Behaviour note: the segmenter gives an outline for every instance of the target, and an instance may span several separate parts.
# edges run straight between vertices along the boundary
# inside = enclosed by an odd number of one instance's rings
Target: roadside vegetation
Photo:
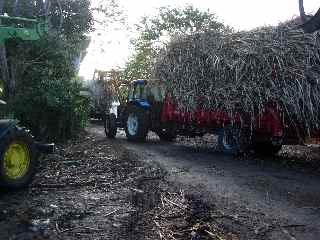
[[[133,49],[133,53],[129,57],[123,69],[116,69],[106,72],[100,71],[102,78],[96,78],[90,83],[89,87],[94,99],[94,104],[92,104],[92,112],[101,112],[101,108],[111,104],[106,102],[108,100],[104,94],[109,91],[108,86],[105,81],[108,79],[113,81],[112,88],[117,87],[121,99],[126,98],[122,96],[124,88],[118,88],[122,84],[126,84],[131,81],[137,79],[147,79],[154,78],[154,67],[157,61],[157,58],[163,49],[172,41],[182,35],[189,35],[211,31],[212,32],[222,32],[229,33],[234,30],[225,24],[213,13],[208,10],[204,11],[190,5],[183,8],[172,7],[168,6],[159,8],[155,15],[147,15],[143,17],[137,25],[135,25],[135,29],[137,36],[131,39],[131,45]]]
[[[217,18],[215,14],[208,11],[203,11],[191,6],[187,6],[183,8],[163,7],[159,9],[157,14],[153,16],[144,16],[137,26],[138,35],[132,42],[134,49],[134,53],[129,58],[124,70],[124,79],[139,79],[137,78],[147,79],[153,76],[153,70],[156,58],[162,48],[172,40],[180,35],[191,34],[210,31],[223,32],[230,32],[233,30]]]
[[[88,82],[78,76],[79,66],[91,41],[89,34],[99,28],[108,29],[111,23],[124,24],[124,15],[116,0],[61,0],[61,5],[52,5],[49,34],[35,42],[11,40],[0,46],[0,86],[3,98],[7,103],[5,115],[19,119],[23,125],[31,129],[37,140],[56,141],[56,149],[46,156],[30,161],[29,141],[26,145],[19,137],[10,139],[15,150],[4,152],[0,164],[0,185],[2,172],[32,167],[32,177],[28,181],[29,187],[13,191],[0,186],[0,239],[24,240],[29,239],[160,239],[164,240],[183,239],[199,240],[280,239],[319,239],[319,218],[320,194],[317,190],[319,183],[319,146],[287,146],[276,156],[261,158],[252,151],[233,158],[225,154],[220,147],[229,137],[223,132],[217,137],[210,132],[188,132],[197,134],[186,134],[161,127],[150,129],[148,120],[162,123],[158,118],[154,120],[130,100],[143,100],[148,103],[148,95],[130,98],[129,92],[133,95],[146,86],[141,84],[140,90],[128,90],[128,83],[135,79],[148,79],[157,78],[168,82],[169,94],[185,104],[178,107],[193,110],[200,100],[206,110],[229,104],[224,110],[232,112],[232,104],[244,106],[248,104],[255,112],[260,110],[253,100],[274,100],[275,96],[281,95],[280,86],[286,86],[288,100],[302,112],[301,119],[312,108],[314,114],[305,119],[310,125],[320,119],[320,104],[313,105],[314,100],[319,100],[319,94],[311,95],[310,91],[320,93],[320,84],[314,82],[315,88],[311,88],[305,80],[312,81],[298,65],[306,69],[309,63],[319,64],[320,53],[313,37],[305,39],[302,30],[295,30],[287,42],[282,39],[288,31],[272,27],[237,33],[218,19],[215,14],[189,6],[183,8],[161,7],[154,16],[145,16],[137,26],[137,37],[132,39],[133,53],[122,70],[96,70],[93,82]],[[20,8],[9,0],[0,0],[0,14],[5,13],[12,16],[29,17],[38,15],[42,0],[23,0]],[[149,140],[145,142],[124,141],[124,133],[116,129],[116,113],[100,115],[117,102],[125,102],[128,98],[131,102],[123,107],[127,111],[121,128],[125,128],[129,140]],[[98,120],[88,125],[92,105],[98,109]],[[27,171],[11,175],[13,181],[22,179]],[[183,126],[187,130],[194,127],[196,120],[189,116],[192,124]],[[212,97],[221,97],[220,102],[212,104]],[[212,82],[213,79],[224,79],[224,82]],[[262,76],[263,83],[253,81]],[[307,52],[309,57],[306,63],[303,58]],[[250,76],[252,81],[244,81],[245,76]],[[157,101],[163,110],[164,101]],[[168,125],[175,126],[175,121],[168,121]],[[277,83],[265,81],[271,77]],[[304,48],[304,43],[308,43],[308,52]],[[118,133],[118,140],[110,140]],[[144,129],[139,132],[139,121]],[[284,81],[288,75],[291,82]],[[263,148],[270,152],[267,144]],[[7,145],[2,148],[11,150]],[[283,68],[286,74],[280,74]],[[248,89],[253,91],[246,95]],[[19,144],[25,148],[19,149]]]
[[[54,0],[50,12],[50,26],[49,33],[39,41],[32,42],[15,40],[9,41],[0,49],[1,63],[1,77],[3,88],[3,98],[8,102],[7,115],[19,119],[23,125],[31,129],[34,135],[38,138],[44,140],[64,141],[74,136],[85,127],[88,119],[89,103],[87,98],[80,95],[80,91],[85,89],[82,78],[77,77],[79,65],[86,53],[86,49],[91,41],[88,35],[97,26],[106,26],[108,22],[118,20],[118,16],[122,14],[116,1],[101,1],[97,6],[91,6],[90,0],[62,0],[59,7]],[[14,5],[12,1],[6,0],[0,3],[0,12],[11,16],[28,17],[34,17],[41,14],[40,7],[42,1],[20,1],[18,5]],[[94,18],[94,13],[99,16],[99,20]]]

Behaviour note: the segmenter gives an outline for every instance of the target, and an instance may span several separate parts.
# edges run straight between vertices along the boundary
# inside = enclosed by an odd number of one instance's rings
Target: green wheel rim
[[[22,177],[27,173],[30,163],[30,155],[29,150],[27,144],[26,144],[22,142],[12,142],[7,148],[4,154],[4,171],[6,176],[10,179],[14,180]]]

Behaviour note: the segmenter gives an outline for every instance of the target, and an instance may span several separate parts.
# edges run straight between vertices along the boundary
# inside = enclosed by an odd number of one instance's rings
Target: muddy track
[[[214,150],[214,142],[211,138],[200,142],[181,139],[174,143],[162,143],[152,133],[146,143],[136,144],[127,142],[120,131],[116,140],[109,140],[105,138],[102,127],[98,125],[91,125],[86,133],[82,134],[79,139],[59,147],[59,152],[42,160],[40,169],[32,185],[27,189],[17,192],[0,191],[0,239],[26,240],[37,239],[116,239],[145,240],[166,239],[228,239],[232,240],[245,239],[319,239],[320,192],[318,188],[320,179],[317,163],[318,157],[316,148],[312,154],[304,151],[301,161],[296,161],[297,152],[285,152],[276,159],[247,158],[237,159],[220,154]],[[294,149],[300,153],[303,149]]]
[[[144,209],[140,208],[140,197],[142,184],[148,179],[154,179],[155,183],[160,182],[163,176],[160,170],[137,161],[121,146],[95,134],[83,133],[78,139],[59,147],[57,154],[49,156],[41,160],[41,166],[36,177],[29,188],[14,192],[0,190],[0,239],[24,240],[47,239],[141,239],[137,234],[144,235],[136,229],[137,221],[141,216],[140,212],[152,208],[151,201],[143,202]],[[159,199],[155,196],[149,199]]]
[[[304,149],[305,153],[300,161],[296,161],[296,157],[284,152],[281,156],[271,159],[256,158],[252,157],[237,159],[218,153],[210,146],[200,148],[196,145],[181,141],[174,143],[163,143],[151,136],[146,143],[136,144],[127,142],[122,132],[118,132],[116,141],[132,153],[136,154],[140,160],[150,164],[156,164],[168,172],[167,180],[174,185],[184,189],[195,196],[199,196],[222,213],[217,221],[234,232],[238,232],[241,239],[319,239],[320,231],[320,177],[318,169],[318,149]],[[99,126],[94,126],[90,130],[103,137],[103,129]],[[310,155],[314,160],[310,164]]]

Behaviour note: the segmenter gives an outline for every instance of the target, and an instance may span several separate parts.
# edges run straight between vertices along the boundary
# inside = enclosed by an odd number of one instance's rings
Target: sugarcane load
[[[201,103],[205,109],[221,109],[231,113],[239,110],[254,116],[262,112],[265,104],[270,102],[277,103],[286,114],[290,121],[300,125],[309,133],[320,128],[320,90],[319,47],[320,40],[317,34],[304,34],[302,30],[296,29],[294,23],[288,22],[275,27],[264,27],[249,31],[228,34],[212,33],[202,33],[178,38],[169,45],[157,62],[155,75],[161,80],[166,81],[172,95],[177,100],[181,109],[192,110],[197,108],[201,97]]]
[[[155,132],[162,140],[172,140],[178,135],[193,137],[209,133],[218,135],[218,147],[227,153],[237,154],[253,150],[257,153],[276,154],[284,144],[299,144],[304,142],[307,137],[320,137],[320,39],[318,33],[312,32],[318,29],[318,14],[312,17],[306,16],[282,23],[277,26],[260,27],[249,31],[236,32],[226,28],[192,32],[188,34],[177,34],[157,55],[152,74],[155,80],[136,80],[128,84],[128,95],[125,101],[121,101],[117,110],[107,111],[105,119],[105,128],[107,137],[115,137],[117,127],[126,129],[127,139],[140,141],[145,139],[149,130]],[[303,3],[300,7],[303,16]]]

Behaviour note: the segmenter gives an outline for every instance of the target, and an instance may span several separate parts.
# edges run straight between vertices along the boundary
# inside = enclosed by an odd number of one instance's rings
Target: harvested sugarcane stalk
[[[320,38],[318,34],[305,34],[302,30],[297,29],[294,20],[275,27],[271,26],[258,28],[250,31],[244,31],[232,33],[208,32],[176,37],[167,46],[159,55],[154,70],[155,77],[167,82],[168,90],[177,101],[179,108],[187,111],[196,109],[200,104],[203,109],[219,109],[224,110],[232,115],[239,111],[248,113],[252,120],[252,124],[256,124],[253,118],[263,111],[267,103],[276,103],[285,115],[287,120],[294,126],[298,126],[309,135],[320,128]]]
[[[195,214],[195,212],[205,212],[208,210],[200,207],[201,203],[190,199],[186,199],[184,192],[180,190],[180,193],[176,192],[174,193],[168,192],[164,194],[161,194],[160,202],[154,213],[153,217],[154,229],[157,233],[160,239],[176,240],[181,239],[226,239],[225,237],[232,235],[224,232],[214,222],[210,222],[212,219]],[[238,239],[235,234],[233,238],[229,239]],[[200,209],[194,209],[195,207]]]

